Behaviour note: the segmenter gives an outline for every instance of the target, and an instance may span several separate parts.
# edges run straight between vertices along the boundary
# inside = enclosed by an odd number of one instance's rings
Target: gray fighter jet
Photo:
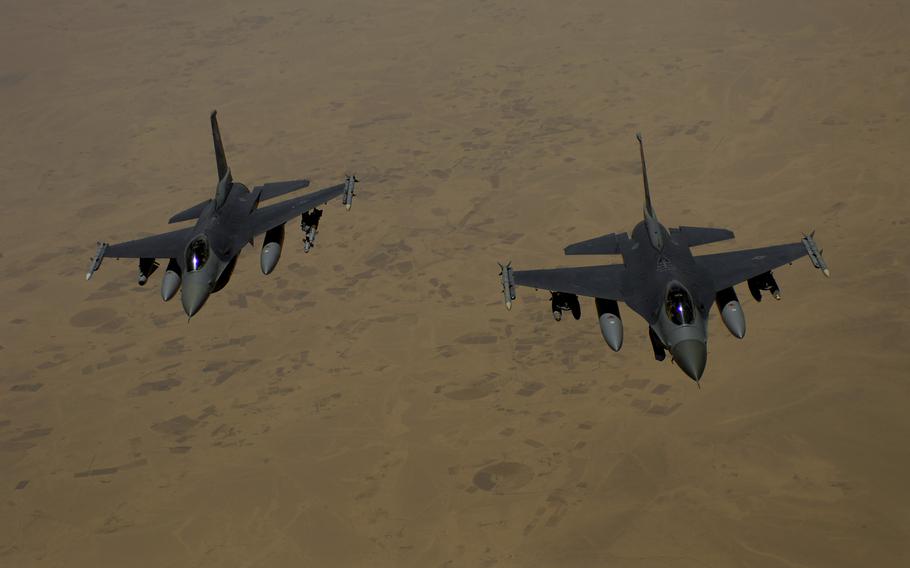
[[[316,207],[340,196],[346,209],[350,210],[357,180],[352,174],[342,183],[261,208],[259,203],[309,187],[309,181],[305,179],[266,183],[250,190],[242,184],[234,181],[227,163],[215,112],[210,116],[218,178],[214,198],[201,202],[171,217],[169,224],[195,220],[194,225],[163,234],[112,245],[100,241],[85,278],[90,279],[105,257],[139,259],[138,284],[143,287],[158,266],[157,259],[167,260],[168,264],[161,284],[161,294],[164,301],[169,301],[182,286],[181,298],[184,310],[190,318],[199,311],[211,294],[222,289],[230,279],[240,252],[248,244],[253,245],[255,236],[265,233],[260,259],[262,274],[270,274],[278,263],[285,235],[285,223],[300,215],[306,253],[314,246],[322,211]]]
[[[697,256],[692,256],[691,247],[735,238],[732,231],[718,228],[682,227],[667,229],[658,220],[651,202],[642,138],[637,133],[644,186],[644,220],[635,226],[630,237],[625,233],[612,233],[570,245],[564,249],[565,255],[621,255],[623,263],[599,266],[521,271],[513,271],[510,264],[500,265],[505,305],[510,310],[516,286],[526,286],[551,291],[551,305],[554,318],[559,322],[564,311],[570,311],[577,320],[581,316],[578,295],[593,297],[603,338],[613,351],[619,351],[623,341],[623,327],[618,306],[620,300],[646,321],[655,358],[663,362],[669,349],[673,360],[687,375],[697,382],[703,374],[707,360],[707,318],[712,303],[716,303],[724,323],[731,334],[740,339],[744,337],[746,329],[743,311],[733,287],[745,281],[755,301],[762,301],[762,291],[770,292],[773,297],[780,300],[780,290],[771,271],[806,255],[828,277],[830,273],[812,234],[804,235],[800,242],[747,250]]]

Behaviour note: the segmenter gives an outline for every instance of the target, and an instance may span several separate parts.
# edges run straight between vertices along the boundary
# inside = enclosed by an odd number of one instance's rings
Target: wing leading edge
[[[282,224],[307,211],[345,194],[347,183],[342,183],[272,205],[258,209],[251,215],[254,235],[258,235]]]
[[[754,277],[794,261],[808,254],[806,245],[802,242],[774,246],[736,251],[698,256],[694,257],[695,261],[709,272],[714,284],[715,292],[728,288]]]
[[[622,300],[622,279],[625,269],[621,264],[586,267],[546,269],[539,270],[517,271],[513,273],[514,283],[518,285],[585,296],[616,300]]]
[[[112,258],[177,258],[182,255],[187,244],[192,235],[193,228],[185,228],[179,230],[134,240],[111,245],[106,248],[105,256]]]

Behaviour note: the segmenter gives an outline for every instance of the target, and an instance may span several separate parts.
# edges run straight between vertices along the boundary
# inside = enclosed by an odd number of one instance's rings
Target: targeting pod
[[[90,266],[86,274],[86,279],[87,281],[91,279],[95,271],[97,271],[100,267],[109,245],[103,242],[98,242],[95,255],[90,260]]]
[[[747,280],[749,290],[756,302],[761,302],[762,297],[761,292],[768,291],[777,300],[781,299],[780,289],[770,270]]]
[[[143,287],[147,282],[150,276],[156,271],[159,266],[155,258],[146,258],[144,257],[139,259],[138,280],[138,284]]]
[[[802,241],[806,249],[808,255],[815,268],[820,269],[826,277],[830,277],[830,271],[822,255],[824,251],[819,249],[814,239],[815,230],[814,230],[808,235],[803,234]]]
[[[512,301],[516,299],[514,277],[510,261],[505,265],[499,264],[503,297],[506,309],[511,311]]]
[[[355,195],[354,191],[356,182],[360,181],[353,175],[348,175],[345,180],[344,187],[344,192],[342,202],[348,212],[351,208],[353,199]]]
[[[579,320],[581,316],[581,310],[577,295],[559,292],[551,292],[551,309],[555,321],[561,321],[563,312],[567,311],[571,312],[575,320]]]
[[[307,253],[315,246],[315,242],[318,230],[319,221],[323,213],[321,209],[315,209],[313,210],[302,214],[300,227],[302,232],[304,233],[304,252]]]

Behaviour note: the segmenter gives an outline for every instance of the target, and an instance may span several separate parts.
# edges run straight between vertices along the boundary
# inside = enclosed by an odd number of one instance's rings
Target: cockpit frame
[[[203,233],[194,238],[187,246],[185,256],[187,272],[194,272],[202,269],[207,262],[211,254],[211,249],[208,240]]]
[[[695,313],[693,301],[688,291],[680,285],[674,284],[668,288],[665,301],[665,311],[668,318],[672,323],[678,326],[687,325],[693,325],[695,318]]]

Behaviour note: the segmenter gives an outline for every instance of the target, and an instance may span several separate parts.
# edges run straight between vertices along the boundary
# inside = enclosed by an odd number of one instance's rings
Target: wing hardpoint
[[[185,248],[192,234],[192,227],[108,246],[104,255],[111,258],[176,258],[183,254]]]
[[[514,283],[518,285],[585,296],[616,300],[622,300],[622,279],[625,268],[619,264],[599,266],[518,271],[513,272]]]
[[[781,266],[791,263],[807,254],[807,246],[802,242],[767,247],[699,256],[694,257],[696,263],[708,270],[714,283],[715,291],[720,291]]]
[[[337,197],[344,195],[347,184],[343,183],[301,196],[256,210],[251,216],[252,225],[254,234],[259,234],[278,226],[309,210]]]

